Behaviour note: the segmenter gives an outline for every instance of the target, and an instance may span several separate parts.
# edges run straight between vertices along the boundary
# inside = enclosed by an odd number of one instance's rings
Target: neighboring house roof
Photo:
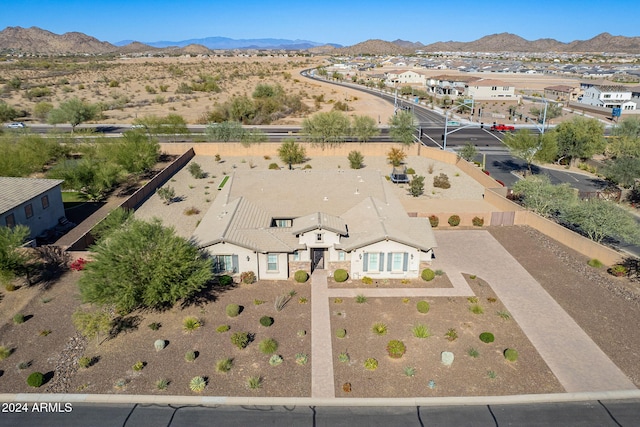
[[[511,87],[514,86],[510,83],[505,82],[500,80],[492,79],[481,79],[469,83],[468,86],[486,87],[491,86],[507,87]]]
[[[596,86],[592,86],[597,89],[601,92],[620,92],[624,93],[631,92],[630,88],[624,86],[618,85],[594,85]]]
[[[201,248],[225,242],[234,244],[258,252],[291,252],[305,247],[297,239],[300,234],[316,229],[332,231],[342,236],[340,247],[346,250],[350,250],[383,240],[392,240],[425,250],[435,247],[436,243],[428,219],[424,218],[410,218],[394,195],[387,189],[389,185],[379,172],[343,171],[256,171],[234,172],[226,186],[222,189],[200,222],[192,237]],[[273,218],[292,218],[292,227],[272,227]]]
[[[61,184],[64,180],[27,178],[11,177],[0,177],[0,215],[31,200]]]
[[[574,91],[575,89],[574,87],[565,85],[556,85],[558,86],[553,86],[545,87],[544,90],[547,91],[554,91],[559,92],[570,93]]]

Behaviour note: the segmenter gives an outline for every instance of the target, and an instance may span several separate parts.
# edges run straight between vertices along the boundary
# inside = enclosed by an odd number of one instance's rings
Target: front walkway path
[[[333,366],[332,341],[330,318],[329,295],[327,281],[327,272],[324,270],[316,269],[311,276],[311,336],[311,349],[312,375],[311,398],[335,398],[335,392]]]

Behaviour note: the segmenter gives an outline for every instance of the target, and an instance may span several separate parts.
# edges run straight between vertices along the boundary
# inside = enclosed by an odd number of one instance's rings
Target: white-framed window
[[[368,271],[378,271],[380,270],[379,265],[379,254],[377,253],[369,253],[368,256],[368,266],[367,264]]]
[[[343,251],[337,251],[338,262],[339,261],[345,261],[346,259],[346,253]]]
[[[267,254],[267,271],[278,271],[278,254],[274,254],[271,253]]]
[[[293,261],[300,261],[300,255],[299,250],[298,252],[297,250],[293,252]]]
[[[403,267],[404,253],[392,253],[391,260],[392,258],[391,265],[391,271],[402,271]]]
[[[237,255],[213,255],[213,269],[214,273],[238,273],[238,260]]]

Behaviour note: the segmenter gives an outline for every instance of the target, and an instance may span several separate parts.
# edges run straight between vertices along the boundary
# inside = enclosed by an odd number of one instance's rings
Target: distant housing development
[[[13,227],[17,225],[24,225],[30,228],[30,237],[33,238],[58,225],[60,220],[66,218],[62,200],[61,189],[62,180],[9,177],[0,177],[0,226]]]
[[[230,177],[191,237],[212,256],[216,273],[236,274],[245,271],[254,271],[259,279],[287,280],[297,269],[312,272],[317,268],[333,271],[339,268],[347,270],[354,279],[368,276],[375,278],[417,278],[420,270],[431,261],[436,242],[428,219],[409,217],[397,199],[388,188],[389,184],[381,173],[358,171],[237,171]]]
[[[593,85],[585,89],[584,93],[578,102],[589,105],[606,108],[620,108],[623,110],[635,110],[637,107],[636,103],[632,101],[632,92],[630,88],[624,86],[610,85]]]

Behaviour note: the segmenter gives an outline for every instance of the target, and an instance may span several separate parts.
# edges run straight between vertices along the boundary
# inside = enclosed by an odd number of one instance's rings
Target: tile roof
[[[4,213],[42,194],[61,184],[63,180],[29,178],[9,177],[0,177],[0,214]]]

